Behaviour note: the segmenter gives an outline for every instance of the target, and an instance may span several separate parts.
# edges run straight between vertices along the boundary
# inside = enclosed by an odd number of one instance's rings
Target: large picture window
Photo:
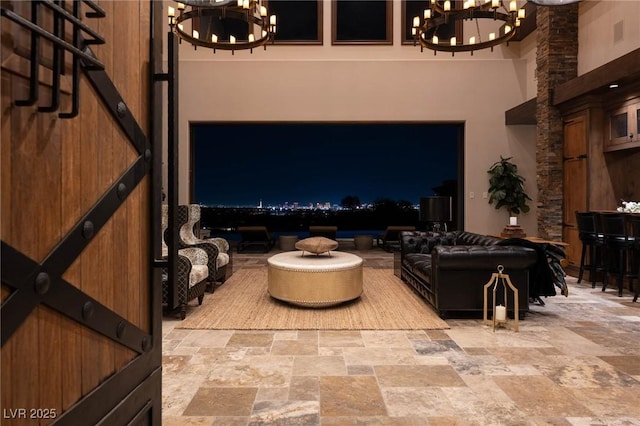
[[[203,214],[204,226],[234,229],[238,224],[250,221],[269,222],[279,231],[293,231],[290,223],[281,222],[295,214],[301,220],[334,221],[341,231],[357,229],[383,229],[394,221],[396,225],[418,225],[418,207],[421,197],[437,195],[453,197],[455,230],[462,228],[464,126],[460,123],[228,123],[191,123],[191,201],[203,205],[205,211],[226,214],[223,222],[212,224],[208,214]],[[356,213],[360,215],[357,221],[339,222],[341,218],[352,218]]]
[[[332,44],[392,44],[392,0],[332,0]]]

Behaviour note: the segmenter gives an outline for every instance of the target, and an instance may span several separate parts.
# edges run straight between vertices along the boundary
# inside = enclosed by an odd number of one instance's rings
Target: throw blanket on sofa
[[[562,251],[562,248],[549,244],[535,243],[525,239],[517,238],[509,238],[496,243],[499,245],[512,246],[520,246],[532,248],[537,252],[538,259],[535,265],[531,270],[530,297],[535,298],[542,296],[556,296],[555,286],[559,287],[564,295],[568,295],[566,284],[564,277],[564,271],[560,263],[560,258],[564,257],[564,253],[557,253],[558,250]]]

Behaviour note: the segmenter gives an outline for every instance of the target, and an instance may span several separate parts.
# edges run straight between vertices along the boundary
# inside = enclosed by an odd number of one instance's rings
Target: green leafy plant
[[[524,178],[518,174],[518,170],[516,165],[510,161],[512,157],[505,158],[501,156],[499,161],[493,164],[487,172],[490,176],[489,180],[490,186],[488,191],[489,195],[489,204],[495,204],[495,209],[506,208],[510,215],[515,215],[528,212],[531,208],[527,205],[527,201],[532,199],[524,192]]]

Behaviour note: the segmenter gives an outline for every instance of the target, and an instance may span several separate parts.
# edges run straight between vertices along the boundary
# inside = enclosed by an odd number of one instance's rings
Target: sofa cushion
[[[401,236],[401,243],[402,251],[406,253],[414,252],[415,253],[429,254],[432,252],[433,248],[439,245],[451,245],[455,244],[456,238],[456,232],[450,232],[445,233],[435,232],[428,232],[416,231],[408,232],[404,231]]]
[[[402,260],[403,265],[408,268],[412,273],[417,269],[431,268],[431,256],[427,254],[417,253],[408,253]]]
[[[423,257],[415,261],[413,265],[413,272],[415,276],[424,281],[425,285],[431,283],[432,267],[432,259],[430,255],[424,255]],[[431,285],[426,285],[429,287]]]
[[[400,233],[400,237],[401,253],[419,253],[421,249],[419,245],[420,242],[425,233],[420,231],[403,231]]]
[[[457,245],[457,237],[459,233],[458,231],[453,231],[451,232],[437,232],[429,233],[433,235],[432,236],[436,237],[438,241],[438,245]]]
[[[440,244],[440,237],[433,237],[429,236],[427,237],[423,237],[419,240],[417,244],[417,248],[419,248],[419,253],[426,254],[430,254],[435,246]]]

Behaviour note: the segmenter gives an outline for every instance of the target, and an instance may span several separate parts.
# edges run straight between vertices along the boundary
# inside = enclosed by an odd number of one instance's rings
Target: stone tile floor
[[[640,425],[640,303],[631,303],[632,295],[627,292],[620,299],[614,290],[601,291],[569,277],[570,297],[557,296],[544,299],[546,306],[533,305],[518,333],[503,328],[495,330],[476,319],[448,320],[449,330],[371,331],[272,331],[184,330],[176,328],[180,321],[166,316],[163,325],[163,425],[398,425]],[[392,268],[392,256],[379,249],[361,253],[368,266]],[[267,255],[234,255],[234,268],[264,266]]]

